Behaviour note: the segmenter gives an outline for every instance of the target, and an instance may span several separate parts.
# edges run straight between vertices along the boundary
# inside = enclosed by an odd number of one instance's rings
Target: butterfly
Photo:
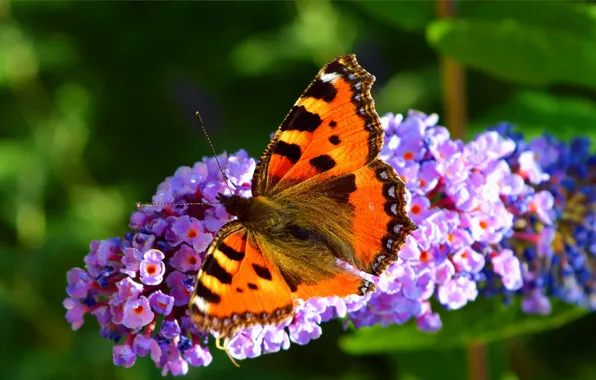
[[[375,289],[375,285],[341,266],[337,259],[344,261],[361,271],[378,276],[395,260],[407,236],[417,228],[407,214],[405,185],[392,166],[377,158],[383,145],[383,131],[370,91],[375,78],[360,66],[353,54],[334,59],[324,66],[291,109],[260,158],[252,178],[252,198],[221,194],[216,198],[235,219],[221,228],[208,248],[189,303],[190,312],[196,326],[201,331],[216,331],[220,337],[230,339],[239,329],[259,324],[277,324],[292,316],[298,300],[306,300],[316,297],[363,295]]]

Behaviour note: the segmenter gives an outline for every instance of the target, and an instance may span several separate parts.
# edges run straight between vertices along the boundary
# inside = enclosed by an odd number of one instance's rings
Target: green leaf
[[[349,354],[360,355],[378,353],[386,353],[390,351],[410,351],[427,349],[440,349],[465,346],[472,342],[482,342],[486,343],[523,334],[529,334],[556,328],[587,314],[587,310],[552,300],[553,310],[549,316],[531,315],[522,312],[519,298],[509,306],[504,306],[500,297],[491,299],[479,299],[456,311],[440,310],[443,327],[436,333],[427,333],[419,331],[414,323],[409,323],[401,326],[395,325],[385,328],[378,326],[360,329],[340,340],[340,347]],[[440,305],[434,309],[440,309]]]
[[[427,29],[427,38],[430,44],[437,48],[441,53],[464,64],[501,78],[525,84],[544,85],[555,83],[568,83],[596,88],[596,40],[565,31],[547,27],[525,24],[511,19],[498,21],[452,19],[435,21]]]
[[[485,130],[487,126],[492,126],[501,122],[508,122],[514,125],[529,138],[541,136],[545,131],[564,140],[568,140],[574,137],[581,136],[588,137],[596,142],[596,129],[592,127],[596,125],[596,105],[589,100],[575,97],[557,96],[542,92],[530,91],[518,91],[503,104],[494,107],[480,118],[470,123],[469,128],[470,133],[474,134]]]
[[[394,112],[398,109],[401,113],[413,108],[424,109],[431,108],[440,97],[441,93],[439,73],[436,65],[431,65],[411,70],[403,71],[391,77],[375,95],[375,104],[376,108],[381,115],[387,112]]]
[[[541,26],[570,32],[585,38],[596,38],[596,6],[584,4],[555,2],[544,2],[540,4],[539,11],[535,11],[536,5],[525,2],[492,2],[466,1],[458,4],[457,14],[460,18],[469,19],[480,19],[496,21],[509,19],[517,21],[525,25]]]
[[[435,17],[435,3],[431,1],[379,1],[361,0],[356,3],[364,10],[368,12],[374,18],[388,23],[393,26],[408,31],[422,31]]]

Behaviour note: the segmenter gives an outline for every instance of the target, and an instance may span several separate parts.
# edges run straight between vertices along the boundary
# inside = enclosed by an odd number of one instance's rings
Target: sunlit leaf
[[[360,329],[342,339],[340,343],[341,348],[351,354],[358,355],[376,353],[386,353],[392,351],[408,351],[426,349],[438,349],[457,346],[464,346],[472,342],[489,342],[524,334],[529,334],[556,328],[587,314],[586,310],[559,302],[553,301],[552,315],[547,316],[529,315],[522,312],[519,298],[510,306],[504,306],[501,299],[479,299],[467,305],[463,309],[454,311],[441,311],[441,318],[444,326],[436,333],[427,333],[419,331],[414,323],[409,323],[401,326],[395,325],[384,328],[378,326]]]
[[[373,17],[379,20],[390,24],[398,28],[408,31],[422,31],[430,21],[434,20],[436,4],[431,1],[381,1],[361,0],[356,3]]]
[[[584,38],[596,38],[596,6],[587,4],[558,2],[542,2],[538,11],[533,11],[537,6],[527,2],[501,1],[497,2],[475,1],[463,1],[458,4],[457,11],[458,17],[469,19],[482,19],[496,21],[511,19],[527,25],[542,26],[567,31],[575,34]]]
[[[583,37],[571,32],[545,27],[525,24],[512,20],[490,21],[480,20],[453,19],[436,21],[430,24],[427,30],[428,41],[441,53],[471,67],[481,70],[498,77],[526,84],[542,85],[554,83],[568,83],[582,85],[596,88],[596,71],[593,67],[596,63],[596,39]]]

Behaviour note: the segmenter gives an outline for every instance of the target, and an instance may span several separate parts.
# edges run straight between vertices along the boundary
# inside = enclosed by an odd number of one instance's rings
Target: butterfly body
[[[383,132],[370,95],[370,87],[375,78],[358,65],[353,55],[334,59],[324,67],[291,110],[262,156],[256,168],[252,185],[253,198],[219,194],[218,201],[237,219],[222,227],[207,251],[190,303],[191,314],[199,330],[216,330],[222,337],[230,337],[240,328],[257,324],[277,323],[291,316],[297,301],[318,297],[362,295],[374,289],[374,285],[338,263],[338,259],[363,272],[378,275],[395,259],[406,238],[416,227],[406,214],[405,187],[391,166],[377,158],[383,143]]]

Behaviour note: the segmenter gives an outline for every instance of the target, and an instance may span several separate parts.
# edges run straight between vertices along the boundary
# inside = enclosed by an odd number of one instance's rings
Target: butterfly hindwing
[[[225,225],[218,233],[214,241],[208,249],[206,257],[197,278],[195,289],[190,301],[190,308],[195,324],[202,330],[214,330],[219,332],[220,336],[229,337],[239,328],[258,324],[278,323],[293,314],[293,299],[288,286],[274,266],[268,262],[250,237],[249,232],[236,220]]]
[[[253,182],[253,195],[265,195],[281,191],[297,183],[307,180],[322,181],[326,179],[348,173],[365,165],[377,157],[383,143],[383,131],[370,94],[370,90],[375,78],[359,65],[354,55],[347,55],[335,59],[324,66],[288,114],[265,151],[255,171]]]
[[[378,275],[384,271],[388,265],[397,260],[398,252],[405,242],[407,236],[417,228],[407,214],[405,196],[405,184],[397,175],[394,168],[381,160],[375,160],[369,164],[357,170],[353,173],[356,179],[356,190],[350,194],[349,202],[354,208],[353,240],[355,253],[359,260],[361,270],[374,275]]]

